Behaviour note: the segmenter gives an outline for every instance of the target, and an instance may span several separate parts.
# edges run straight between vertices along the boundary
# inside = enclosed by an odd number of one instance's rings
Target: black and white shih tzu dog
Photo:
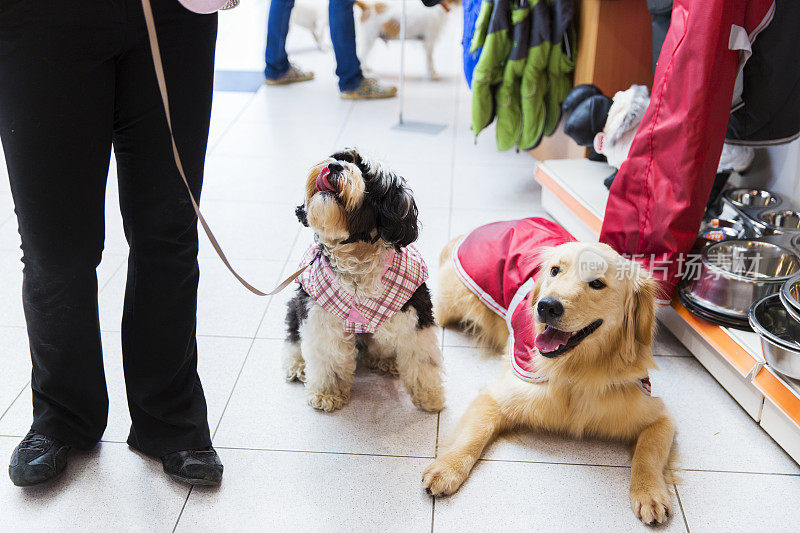
[[[299,220],[314,230],[315,242],[306,252],[302,263],[309,266],[298,279],[300,286],[288,306],[287,320],[288,332],[284,357],[285,378],[305,382],[309,405],[327,412],[338,409],[348,401],[358,358],[369,367],[380,372],[400,376],[414,404],[423,410],[435,412],[442,409],[444,402],[441,373],[442,357],[437,338],[430,294],[426,285],[427,267],[412,244],[418,237],[418,210],[410,189],[401,176],[364,157],[353,148],[336,153],[315,165],[307,176],[304,203],[295,210]]]

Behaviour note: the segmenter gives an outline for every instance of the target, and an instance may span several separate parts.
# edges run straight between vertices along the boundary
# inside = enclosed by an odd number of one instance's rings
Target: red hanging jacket
[[[659,57],[649,106],[639,127],[626,161],[621,166],[611,186],[600,238],[619,252],[639,261],[663,282],[664,294],[670,298],[680,278],[681,262],[695,241],[715,175],[725,136],[740,59],[747,58],[749,43],[771,20],[774,13],[774,0],[674,0],[671,24]]]

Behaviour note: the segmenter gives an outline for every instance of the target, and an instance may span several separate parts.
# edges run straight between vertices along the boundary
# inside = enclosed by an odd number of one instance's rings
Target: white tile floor
[[[92,452],[73,453],[67,474],[50,486],[21,491],[0,475],[0,519],[3,530],[180,531],[348,531],[643,530],[628,507],[629,454],[625,446],[592,441],[578,442],[526,432],[510,434],[491,447],[459,494],[435,502],[420,489],[421,472],[435,455],[438,439],[449,431],[479,388],[498,373],[505,361],[481,354],[464,335],[449,330],[441,336],[447,368],[447,408],[438,416],[416,410],[398,381],[359,371],[349,405],[333,415],[316,412],[304,403],[302,385],[284,383],[278,367],[286,293],[269,299],[254,297],[235,284],[206,243],[202,245],[199,326],[200,369],[208,399],[210,424],[227,473],[220,489],[189,488],[165,478],[158,462],[131,451],[124,442],[129,425],[122,378],[118,337],[126,253],[116,201],[115,172],[112,164],[109,189],[107,250],[100,269],[102,327],[111,404],[108,427],[102,443]],[[298,64],[317,70],[318,80],[293,87],[264,88],[256,94],[218,93],[215,98],[203,207],[233,262],[258,286],[269,287],[292,270],[311,237],[293,218],[293,207],[300,201],[304,168],[338,147],[355,144],[397,168],[415,189],[424,225],[420,245],[435,278],[438,252],[447,239],[492,220],[542,214],[532,161],[526,154],[496,153],[491,128],[475,144],[468,131],[469,96],[459,72],[459,14],[454,14],[437,56],[442,83],[424,82],[421,49],[411,44],[406,118],[442,123],[446,129],[434,136],[395,130],[397,101],[354,103],[338,100],[331,54],[311,51],[307,37],[294,31],[289,45]],[[684,482],[676,487],[675,514],[665,529],[700,531],[796,531],[800,518],[800,469],[669,334],[661,333],[655,346],[660,369],[652,375],[654,393],[664,398],[677,422]],[[4,460],[30,425],[29,358],[20,301],[20,255],[7,180],[2,175],[0,190],[0,337],[0,460]],[[245,0],[240,8],[221,16],[218,62],[220,68],[260,70],[266,6]],[[396,79],[397,47],[378,45],[370,62],[383,79]]]

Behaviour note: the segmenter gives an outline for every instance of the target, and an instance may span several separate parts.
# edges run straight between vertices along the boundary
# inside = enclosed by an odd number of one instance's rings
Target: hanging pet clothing
[[[522,119],[521,134],[517,144],[519,150],[531,150],[539,144],[544,135],[545,119],[545,96],[548,87],[547,70],[551,49],[551,37],[552,29],[551,16],[545,0],[531,0],[531,33],[528,40],[528,54],[522,77],[520,92]]]
[[[527,0],[520,2],[525,7],[514,7],[511,12],[513,42],[511,52],[505,65],[502,81],[495,94],[497,119],[496,124],[496,141],[498,150],[506,150],[515,146],[520,136],[521,130],[521,80],[526,64],[531,21]]]
[[[556,0],[546,0],[551,9],[552,27],[552,44],[547,69],[549,86],[545,98],[545,116],[544,135],[549,136],[553,134],[559,122],[561,105],[572,87],[572,74],[575,68],[576,34],[574,23],[577,7],[576,3],[572,1]]]
[[[494,89],[502,80],[505,63],[511,51],[512,43],[510,31],[511,25],[510,0],[484,0],[473,37],[471,51],[475,52],[478,48],[482,48],[480,58],[473,72],[472,85],[472,123],[471,130],[476,136],[494,120],[495,112]]]
[[[672,21],[657,64],[651,100],[635,136],[626,160],[622,163],[610,191],[600,238],[619,252],[635,257],[663,283],[664,294],[670,299],[679,279],[680,260],[692,250],[714,180],[724,141],[740,60],[760,31],[769,25],[775,11],[774,0],[676,0],[673,5]]]

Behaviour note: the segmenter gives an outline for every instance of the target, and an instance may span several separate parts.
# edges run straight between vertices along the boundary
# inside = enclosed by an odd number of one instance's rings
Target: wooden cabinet
[[[578,47],[574,80],[574,84],[591,83],[597,85],[607,96],[612,96],[618,91],[627,89],[633,84],[652,85],[652,42],[651,19],[644,0],[581,0],[578,27]],[[560,127],[553,136],[543,139],[540,145],[529,153],[540,160],[585,157],[585,149],[577,145],[565,135]]]
[[[581,4],[578,37],[578,50],[574,80],[575,84],[590,83],[597,85],[605,94],[611,96],[618,91],[627,89],[633,84],[652,85],[652,42],[651,19],[644,0],[583,0]]]

